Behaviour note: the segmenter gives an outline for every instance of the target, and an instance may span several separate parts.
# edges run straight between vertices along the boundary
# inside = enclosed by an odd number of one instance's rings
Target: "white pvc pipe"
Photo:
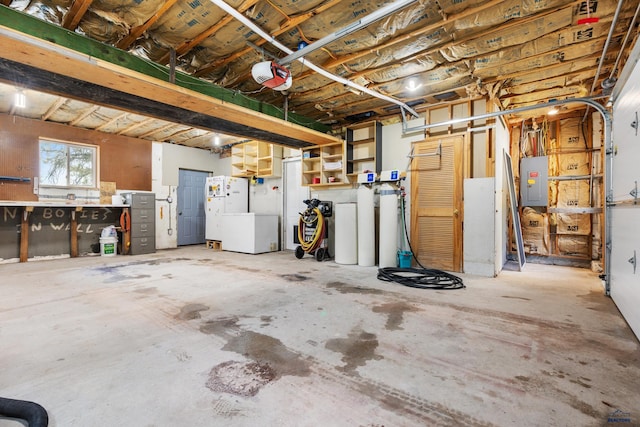
[[[302,58],[296,60],[318,73],[332,80],[353,88],[357,90],[375,97],[397,105],[414,116],[419,117],[418,113],[404,103],[396,99],[372,90],[363,86],[357,84],[349,80],[333,74],[326,70]],[[210,0],[216,5],[242,23],[268,42],[282,51],[288,54],[295,52],[281,43],[234,8],[222,0]]]

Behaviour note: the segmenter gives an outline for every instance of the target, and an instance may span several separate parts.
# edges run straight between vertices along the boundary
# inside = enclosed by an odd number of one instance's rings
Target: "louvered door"
[[[426,267],[455,272],[462,272],[462,226],[463,150],[464,136],[452,136],[432,139],[414,144],[414,156],[411,171],[412,194],[411,213],[411,232],[413,249],[419,261]]]

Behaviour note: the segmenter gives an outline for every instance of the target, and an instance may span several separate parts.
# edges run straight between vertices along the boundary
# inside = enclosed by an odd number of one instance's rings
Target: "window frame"
[[[38,142],[38,178],[40,187],[67,189],[78,189],[93,190],[98,189],[99,181],[99,163],[100,147],[97,145],[60,140],[52,138],[39,137]],[[42,174],[42,143],[47,143],[60,144],[65,146],[67,151],[66,174],[66,184],[61,185],[55,184],[51,184],[44,182]],[[70,163],[69,149],[74,148],[91,149],[93,153],[92,158],[92,183],[87,185],[76,185],[70,184],[69,162]]]

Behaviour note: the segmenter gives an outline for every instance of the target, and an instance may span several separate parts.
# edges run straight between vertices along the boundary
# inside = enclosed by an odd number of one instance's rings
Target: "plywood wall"
[[[31,182],[0,182],[0,200],[38,201],[38,196],[33,193],[33,178],[38,176],[39,164],[38,142],[40,137],[74,143],[91,144],[99,147],[99,181],[115,182],[118,189],[150,191],[152,178],[151,173],[152,158],[151,153],[152,142],[150,141],[77,128],[69,126],[6,115],[0,115],[0,176],[9,176],[30,178]]]

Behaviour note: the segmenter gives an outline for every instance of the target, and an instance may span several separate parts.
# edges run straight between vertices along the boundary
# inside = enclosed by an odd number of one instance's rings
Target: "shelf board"
[[[337,154],[325,155],[324,154],[323,159],[328,160],[336,160],[340,159],[340,161],[343,157],[343,153],[341,153]]]
[[[319,170],[311,170],[307,171],[303,171],[302,173],[307,175],[312,174],[319,174],[322,172]]]
[[[374,161],[375,159],[375,157],[371,156],[373,157],[360,158],[348,160],[350,162],[354,163],[363,162]]]
[[[353,185],[351,183],[339,182],[336,182],[332,183],[327,183],[313,184],[309,184],[306,186],[316,188],[337,187],[349,186]]]
[[[372,143],[375,142],[375,138],[366,138],[368,139],[363,139],[359,140],[349,141],[348,144],[355,145]]]
[[[232,163],[233,168],[234,167],[241,168],[244,166],[244,162],[236,162]]]
[[[368,122],[364,122],[348,126],[348,129],[355,130],[375,127],[376,123],[376,121],[366,121]]]

